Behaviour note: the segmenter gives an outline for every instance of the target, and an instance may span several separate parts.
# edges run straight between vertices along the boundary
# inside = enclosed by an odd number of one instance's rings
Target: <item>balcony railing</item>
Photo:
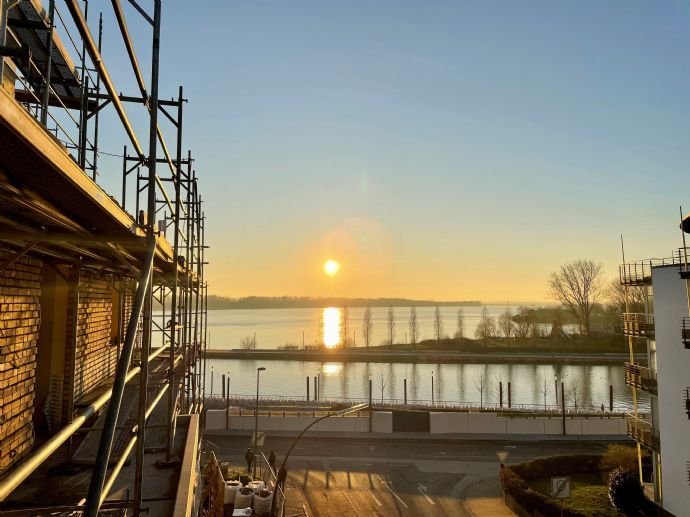
[[[656,374],[654,371],[649,368],[638,365],[638,364],[626,362],[624,367],[625,379],[626,384],[632,387],[634,387],[656,395],[658,392]]]
[[[690,318],[684,317],[681,321],[681,339],[686,349],[690,349]]]
[[[662,266],[679,265],[679,274],[684,277],[688,275],[685,264],[685,259],[686,255],[690,258],[690,249],[675,249],[671,257],[658,258],[654,258],[623,264],[619,266],[619,279],[621,285],[636,286],[646,285],[651,282],[652,272],[653,268]]]
[[[658,451],[660,450],[660,440],[658,432],[652,425],[650,421],[639,418],[629,413],[626,414],[627,434],[645,447]]]
[[[640,313],[623,313],[622,318],[622,328],[624,335],[637,337],[654,338],[654,316],[650,314]]]

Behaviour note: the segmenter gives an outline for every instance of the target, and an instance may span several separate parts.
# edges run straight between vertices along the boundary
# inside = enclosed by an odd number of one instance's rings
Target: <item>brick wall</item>
[[[114,373],[117,357],[117,347],[111,345],[112,318],[113,314],[112,283],[112,278],[108,276],[101,276],[96,273],[82,270],[80,277],[78,300],[78,312],[76,326],[76,344],[74,382],[74,400],[77,401],[106,378]]]
[[[34,437],[32,423],[37,345],[40,322],[40,303],[41,261],[27,257],[23,257],[0,273],[0,477],[33,447]],[[0,263],[5,262],[12,254],[0,250]]]

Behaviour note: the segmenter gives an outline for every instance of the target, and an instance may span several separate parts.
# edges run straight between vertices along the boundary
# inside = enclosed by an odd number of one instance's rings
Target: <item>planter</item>
[[[251,508],[252,506],[254,495],[254,491],[250,488],[244,487],[237,490],[234,502],[234,508],[238,509],[247,508]]]
[[[254,508],[255,514],[259,517],[266,516],[270,515],[273,493],[268,490],[263,489],[254,494]]]

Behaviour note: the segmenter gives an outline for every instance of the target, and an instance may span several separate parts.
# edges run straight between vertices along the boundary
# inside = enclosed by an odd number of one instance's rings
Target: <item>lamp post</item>
[[[265,367],[258,367],[257,370],[256,400],[255,411],[255,427],[253,449],[254,458],[254,462],[253,477],[257,476],[256,475],[256,458],[257,452],[258,430],[258,419],[259,397],[259,386],[260,372],[267,370]]]

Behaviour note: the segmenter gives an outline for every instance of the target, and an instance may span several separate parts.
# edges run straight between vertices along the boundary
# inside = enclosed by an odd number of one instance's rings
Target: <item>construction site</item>
[[[204,395],[204,354],[207,340],[204,213],[195,162],[183,139],[183,87],[159,91],[160,42],[162,1],[110,3],[116,23],[107,27],[110,38],[125,50],[138,91],[122,94],[102,54],[104,25],[102,14],[90,12],[88,1],[1,0],[0,25],[0,359],[0,515],[190,515],[199,513],[202,415]],[[136,16],[148,26],[146,62],[140,60],[127,25]],[[103,166],[103,156],[120,165],[109,170]],[[109,135],[104,151],[98,137]],[[125,137],[118,144],[115,133]]]

